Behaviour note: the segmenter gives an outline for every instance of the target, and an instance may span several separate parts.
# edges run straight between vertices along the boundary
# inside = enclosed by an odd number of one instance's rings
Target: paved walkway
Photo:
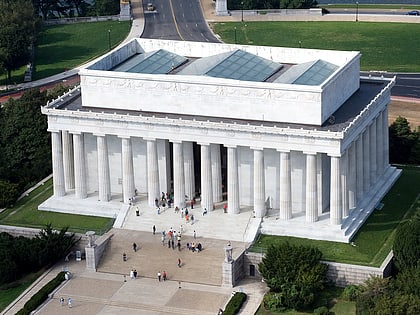
[[[199,236],[195,241],[203,244],[203,250],[199,253],[190,252],[185,247],[186,242],[194,242],[193,236],[182,236],[183,248],[179,251],[162,245],[159,233],[144,232],[122,229],[114,229],[109,232],[113,235],[96,273],[85,270],[85,261],[77,262],[60,263],[42,276],[13,306],[2,314],[14,314],[21,309],[28,298],[54,277],[60,270],[68,270],[74,276],[62,285],[36,314],[67,314],[78,312],[83,315],[106,314],[216,314],[219,308],[223,308],[228,301],[233,290],[246,292],[248,300],[241,314],[254,314],[266,290],[265,284],[247,279],[243,280],[234,289],[221,286],[221,265],[224,257],[223,248],[227,241],[206,238]],[[240,242],[232,242],[234,259],[241,253],[244,245]],[[61,306],[59,301],[62,296],[67,300],[70,296],[73,301],[73,307]],[[164,269],[168,275],[168,280],[159,282],[156,276],[158,271],[163,272]],[[131,269],[138,270],[138,278],[134,280],[128,276]],[[132,242],[136,242],[138,249],[135,253],[132,249]],[[122,252],[127,252],[127,262],[122,260]],[[182,268],[177,267],[178,257],[182,262]]]

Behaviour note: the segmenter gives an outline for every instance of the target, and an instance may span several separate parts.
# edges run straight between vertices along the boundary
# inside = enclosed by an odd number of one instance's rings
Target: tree
[[[47,118],[40,112],[40,107],[46,104],[47,100],[47,93],[36,90],[31,90],[24,93],[20,99],[16,100],[10,99],[4,105],[1,111],[0,120],[0,126],[2,131],[0,135],[0,145],[2,148],[0,171],[0,178],[19,185],[20,192],[49,174],[52,168],[51,163],[51,155],[50,136],[47,130]]]
[[[112,15],[119,14],[120,10],[120,1],[116,0],[96,0],[95,3],[94,8],[96,15]]]
[[[259,270],[265,281],[272,291],[277,293],[279,304],[288,308],[301,309],[312,305],[318,293],[323,287],[324,282],[328,266],[320,262],[322,254],[318,249],[313,247],[292,245],[287,242],[275,245],[270,245],[265,256],[259,266]]]
[[[9,181],[5,181],[0,179],[0,207],[5,207],[9,206],[15,202],[19,195],[18,186],[17,184],[10,183]]]
[[[389,130],[389,137],[390,159],[391,163],[407,163],[411,155],[412,149],[416,142],[416,138],[419,138],[417,134],[412,132],[410,128],[409,123],[407,119],[400,116],[398,116],[394,122],[390,125]]]
[[[401,271],[410,268],[416,267],[420,267],[420,220],[415,217],[414,218],[398,226],[393,246],[393,250],[395,261],[396,267]]]
[[[31,0],[18,0],[12,1],[4,0],[0,0],[0,68],[2,67],[6,69],[8,80],[11,80],[11,71],[16,69],[28,63],[30,56],[31,47],[35,41],[38,28],[38,20],[35,15]]]

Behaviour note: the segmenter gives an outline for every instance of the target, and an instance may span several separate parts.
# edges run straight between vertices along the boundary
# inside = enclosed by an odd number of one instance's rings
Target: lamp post
[[[299,40],[299,48],[302,48],[302,42],[303,41]]]
[[[244,3],[242,0],[241,5],[241,22],[245,21],[244,20],[243,16],[244,17],[244,15],[243,15],[244,11],[243,13],[244,7]]]
[[[355,21],[358,22],[358,9],[359,3],[360,2],[356,1],[356,17]]]
[[[238,28],[234,27],[234,43],[237,44],[237,32],[236,34],[237,29]]]
[[[111,49],[111,31],[112,30],[108,29],[108,40],[109,52]]]

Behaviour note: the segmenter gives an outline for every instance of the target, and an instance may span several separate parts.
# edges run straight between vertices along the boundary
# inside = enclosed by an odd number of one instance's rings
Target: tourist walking
[[[193,238],[196,239],[196,230],[194,230],[193,234]]]
[[[163,281],[166,281],[167,279],[167,275],[166,271],[163,271],[162,275],[163,277]]]
[[[181,267],[181,260],[182,259],[178,258],[178,264],[177,264],[180,269]]]
[[[154,224],[152,229],[153,231],[153,235],[155,235],[156,229],[155,225]]]
[[[136,252],[137,250],[137,244],[134,242],[132,245],[133,251]]]
[[[157,274],[158,279],[159,283],[161,280],[161,274],[159,270]]]
[[[72,308],[72,299],[70,296],[68,299],[68,304],[69,308]]]

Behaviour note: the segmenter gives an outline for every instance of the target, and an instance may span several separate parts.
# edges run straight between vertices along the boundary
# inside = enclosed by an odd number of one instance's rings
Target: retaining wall
[[[333,262],[323,261],[325,263],[329,266],[327,273],[327,279],[333,282],[340,287],[344,287],[351,284],[360,284],[367,280],[371,276],[373,275],[385,278],[391,275],[393,252],[391,251],[386,258],[380,267],[373,267],[357,265],[346,264]],[[243,255],[243,276],[254,278],[257,280],[263,279],[258,270],[258,265],[262,260],[263,254],[259,253],[245,253]],[[251,277],[251,269],[254,269],[255,275]]]

